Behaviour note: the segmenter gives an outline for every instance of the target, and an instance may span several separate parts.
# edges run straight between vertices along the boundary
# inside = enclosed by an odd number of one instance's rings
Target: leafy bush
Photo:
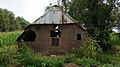
[[[101,47],[97,44],[95,40],[91,39],[88,40],[82,44],[81,44],[79,49],[73,49],[69,52],[74,54],[78,57],[79,56],[80,57],[93,58],[95,59],[98,55],[102,53],[102,51]]]
[[[0,48],[0,67],[7,67],[8,66],[9,67],[9,65],[13,65],[17,64],[17,60],[16,57],[17,53],[16,46],[13,45],[8,47],[5,46]]]
[[[84,67],[97,66],[101,64],[100,62],[95,60],[95,59],[88,58],[84,58],[80,59],[80,57],[78,60],[78,58],[73,62],[83,67]]]
[[[85,57],[90,58],[94,58],[95,59],[98,55],[102,53],[102,51],[101,47],[97,44],[95,40],[91,39],[90,39],[84,43],[80,46],[81,54]]]
[[[120,67],[120,64],[114,64],[110,63],[112,64],[108,63],[103,64],[99,65],[99,67]]]
[[[110,55],[99,55],[97,58],[97,60],[103,63],[111,63],[112,59],[112,56]]]
[[[110,36],[110,40],[112,41],[110,41],[112,45],[120,45],[120,36],[119,38],[120,34],[115,33],[111,33]]]
[[[113,64],[103,64],[98,67],[114,67]]]
[[[115,64],[113,65],[120,64],[120,57],[114,56],[116,55],[106,54],[101,54],[103,55],[99,55],[97,58],[97,61],[100,61],[102,63]]]
[[[63,67],[64,59],[57,57],[53,57],[49,56],[51,57],[41,56],[40,54],[34,53],[33,52],[31,49],[26,46],[22,46],[18,51],[19,51],[18,56],[17,55],[18,62],[20,66],[31,67],[29,66],[36,67]]]
[[[74,62],[76,58],[77,58],[75,54],[68,54],[64,56],[64,61],[65,63],[69,63]]]
[[[22,47],[18,49],[18,56],[17,54],[18,63],[22,65],[32,65],[33,64],[33,60],[34,54],[33,54],[31,49],[29,48],[24,44],[24,46],[22,46]]]
[[[74,55],[76,54],[70,54],[63,56],[41,56],[41,55],[37,53],[33,53],[33,51],[29,48],[26,46],[20,47],[22,48],[17,48],[16,46],[12,45],[10,46],[5,46],[0,48],[0,67],[14,67],[16,66],[21,67],[19,66],[23,67],[21,66],[26,67],[63,67],[64,65],[65,64],[70,63],[74,63],[80,66],[85,67],[95,66],[104,67],[110,67],[108,66],[119,67],[120,65],[120,58],[115,56],[106,54],[107,55],[103,54],[105,55],[99,55],[97,59],[96,61],[96,59],[88,58],[79,58]]]
[[[120,45],[113,45],[112,47],[113,51],[112,52],[116,54],[118,56],[120,56]]]

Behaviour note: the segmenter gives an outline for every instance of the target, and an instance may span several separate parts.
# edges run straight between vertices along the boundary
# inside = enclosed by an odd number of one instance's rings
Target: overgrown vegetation
[[[76,55],[78,57],[91,58],[96,59],[98,55],[99,56],[102,52],[102,51],[101,47],[97,44],[95,40],[91,39],[88,39],[87,41],[82,44],[81,45],[79,49],[72,49],[70,53],[72,53]]]
[[[31,49],[24,45],[23,47],[19,48],[17,46],[15,41],[16,39],[20,34],[20,32],[9,32],[7,31],[12,31],[24,29],[29,23],[21,17],[15,17],[13,13],[5,9],[0,9],[0,32],[3,32],[1,33],[0,34],[0,67],[63,67],[65,64],[74,63],[80,66],[81,67],[120,67],[120,34],[118,33],[113,33],[112,31],[112,27],[117,27],[119,30],[120,26],[120,15],[119,10],[120,6],[120,1],[118,0],[76,0],[72,0],[69,2],[66,0],[62,0],[63,4],[63,10],[65,7],[66,12],[68,12],[78,23],[79,21],[80,26],[84,27],[89,33],[92,37],[81,45],[79,49],[72,49],[68,54],[61,56],[42,56],[42,55],[38,53],[34,53]]]
[[[12,32],[6,33],[8,32],[4,32],[0,33],[0,46],[2,47],[3,46],[7,46],[15,44],[16,42],[17,37],[19,36],[21,32]]]
[[[8,33],[0,33],[2,35],[1,37],[5,38],[7,35],[8,39],[3,39],[5,43],[1,46],[0,47],[0,66],[3,67],[17,67],[15,66],[20,67],[20,66],[27,67],[64,67],[65,64],[74,63],[82,67],[89,67],[93,66],[102,67],[119,67],[120,65],[120,54],[117,54],[113,52],[109,53],[106,53],[102,52],[101,48],[98,45],[95,40],[91,39],[82,44],[80,49],[76,50],[78,49],[72,49],[71,52],[65,55],[59,56],[43,56],[39,53],[34,53],[34,51],[27,47],[25,43],[24,46],[20,48],[19,49],[15,43],[15,39],[20,35],[20,32],[8,32],[10,33],[6,32]],[[6,43],[9,38],[14,38],[8,43]],[[112,38],[111,38],[111,42],[116,41],[118,41],[116,37],[116,40]],[[116,34],[112,34],[111,37],[118,36]],[[116,48],[113,49],[116,50]]]

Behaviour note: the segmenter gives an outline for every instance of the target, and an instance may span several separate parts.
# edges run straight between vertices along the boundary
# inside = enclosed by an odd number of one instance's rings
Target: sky
[[[57,0],[0,0],[0,8],[5,8],[11,11],[16,15],[14,16],[19,16],[24,18],[25,19],[30,22],[33,22],[43,14],[44,14],[45,9],[50,3],[55,4],[56,4]]]

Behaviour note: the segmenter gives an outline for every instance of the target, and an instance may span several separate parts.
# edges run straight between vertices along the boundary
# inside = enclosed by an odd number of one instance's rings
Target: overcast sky
[[[11,11],[17,16],[23,17],[28,21],[32,22],[42,15],[44,13],[46,6],[47,6],[51,3],[56,4],[56,1],[58,0],[0,0],[0,8],[5,8]]]

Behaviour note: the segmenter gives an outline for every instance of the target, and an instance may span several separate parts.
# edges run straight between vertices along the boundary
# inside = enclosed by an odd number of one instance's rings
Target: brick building
[[[43,54],[64,54],[66,53],[73,48],[79,48],[81,43],[85,41],[87,38],[87,36],[85,30],[77,24],[75,20],[69,15],[62,10],[57,6],[53,6],[51,7],[46,11],[44,15],[43,15],[27,27],[23,33],[18,37],[17,41],[20,46],[22,42],[23,43],[28,43],[28,44],[33,50],[37,52],[41,52]]]

